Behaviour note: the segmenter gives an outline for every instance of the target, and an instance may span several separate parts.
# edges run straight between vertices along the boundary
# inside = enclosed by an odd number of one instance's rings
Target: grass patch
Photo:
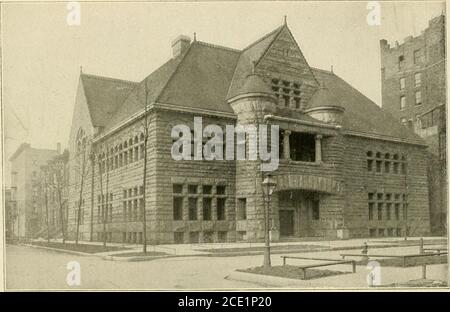
[[[168,254],[164,252],[162,252],[149,251],[145,253],[141,252],[130,252],[124,253],[114,254],[111,256],[120,257],[129,257],[150,256],[148,257],[157,256],[163,256]]]
[[[282,252],[286,251],[293,252],[298,252],[321,251],[329,249],[319,245],[277,245],[275,246],[271,246],[270,248],[272,252],[282,251]],[[245,247],[223,248],[199,249],[197,250],[213,253],[234,253],[257,252],[263,252],[266,248],[263,246],[256,246],[254,247]]]
[[[381,240],[376,242],[388,243],[393,244],[391,245],[405,246],[418,246],[420,243],[420,239],[410,238],[406,240],[394,240],[396,241]],[[424,240],[424,243],[425,249],[427,245],[441,245],[446,246],[447,244],[447,240],[445,239],[426,239],[428,240]]]
[[[290,265],[286,265],[284,266],[273,266],[269,268],[262,267],[255,267],[247,269],[237,271],[256,274],[273,276],[287,278],[304,280],[303,276],[302,271],[299,267]],[[314,269],[306,269],[306,280],[319,278],[350,273],[350,272],[335,271],[326,269]]]
[[[419,266],[426,264],[426,265],[441,264],[447,264],[447,255],[441,255],[439,256],[435,255],[431,255],[427,257],[423,257],[407,258],[406,261],[406,267],[410,267]],[[384,259],[377,259],[376,261],[380,263],[381,266],[394,267],[403,267],[403,258],[386,258]],[[357,265],[365,265],[369,262],[366,260],[357,261]],[[374,260],[374,257],[369,260]]]
[[[110,246],[105,247],[101,245],[79,244],[77,245],[73,243],[65,243],[65,244],[58,242],[32,242],[31,245],[46,247],[58,249],[72,251],[88,253],[92,254],[97,253],[115,251],[119,251],[126,250],[129,249],[124,247]]]
[[[447,282],[438,280],[424,279],[419,279],[417,280],[411,280],[405,283],[394,283],[386,285],[382,285],[385,287],[447,287]]]

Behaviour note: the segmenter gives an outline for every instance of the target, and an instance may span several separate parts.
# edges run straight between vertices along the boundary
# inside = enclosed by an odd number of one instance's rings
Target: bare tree
[[[44,194],[45,214],[45,220],[47,236],[47,241],[49,244],[50,240],[49,219],[48,202],[48,191],[49,187],[48,178],[49,173],[48,171],[49,167],[47,166],[41,166],[42,178],[42,182]]]
[[[76,223],[76,231],[75,244],[78,244],[79,238],[79,232],[80,222],[82,217],[81,212],[82,203],[83,199],[83,194],[85,179],[88,171],[86,170],[87,164],[87,141],[84,137],[81,143],[81,149],[79,150],[80,162],[80,183],[79,194],[77,214]]]
[[[55,158],[55,162],[53,167],[54,171],[53,175],[54,177],[54,184],[57,195],[58,200],[59,212],[61,227],[63,245],[66,241],[65,220],[64,214],[65,210],[65,206],[67,202],[67,199],[63,199],[63,192],[66,192],[67,185],[66,168],[68,160],[68,153],[66,150],[63,155],[59,155]]]
[[[142,120],[141,125],[143,131],[144,139],[144,147],[143,156],[144,160],[143,169],[143,191],[142,208],[141,215],[142,213],[143,231],[143,253],[147,253],[147,239],[146,216],[146,191],[147,163],[148,153],[147,148],[148,144],[149,132],[150,124],[148,115],[149,111],[148,102],[149,92],[147,84],[147,81],[145,81],[145,96],[144,111],[144,115]]]
[[[109,173],[108,147],[107,143],[105,143],[105,149],[107,150],[98,157],[99,176],[100,192],[101,218],[103,226],[103,246],[106,247],[106,226],[107,218],[106,220],[107,215],[108,195]],[[106,201],[105,199],[105,195],[103,191],[103,174],[106,173]],[[101,163],[104,161],[104,164]]]

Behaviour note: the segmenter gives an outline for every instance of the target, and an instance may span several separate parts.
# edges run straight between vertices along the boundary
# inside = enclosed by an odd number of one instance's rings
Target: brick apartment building
[[[41,166],[46,165],[48,161],[58,154],[57,150],[40,149],[31,147],[30,144],[23,143],[10,158],[11,166],[11,200],[15,208],[14,219],[11,228],[13,232],[12,236],[15,238],[34,238],[41,228],[40,218],[42,217],[43,213],[40,172]]]
[[[431,225],[433,234],[444,234],[446,227],[447,206],[446,157],[446,97],[445,54],[445,16],[441,15],[429,21],[429,26],[417,37],[407,36],[402,44],[396,43],[392,46],[385,40],[380,40],[381,50],[382,102],[382,107],[394,115],[401,123],[412,129],[427,142],[429,154],[429,170],[428,174],[429,182]]]
[[[149,121],[146,202],[147,239],[151,243],[185,243],[256,240],[264,238],[264,210],[259,162],[250,160],[176,161],[171,158],[172,137],[171,130],[174,125],[185,124],[193,128],[194,116],[203,116],[203,125],[213,124],[221,126],[262,122],[280,125],[280,166],[274,173],[277,183],[271,206],[272,240],[288,237],[357,237],[380,236],[425,235],[430,231],[427,180],[426,144],[421,138],[334,73],[309,66],[288,26],[284,24],[242,50],[218,46],[181,36],[173,42],[173,57],[139,83],[81,73],[78,88],[69,143],[70,156],[69,235],[74,236],[81,180],[81,146],[89,146],[88,160],[81,201],[80,237],[84,239],[101,240],[104,232],[108,241],[137,243],[142,241],[143,195],[143,113],[147,112]],[[263,114],[254,114],[254,107]]]

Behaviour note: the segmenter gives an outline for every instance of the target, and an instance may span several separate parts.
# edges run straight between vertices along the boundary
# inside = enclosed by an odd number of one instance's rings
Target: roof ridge
[[[180,59],[178,63],[173,71],[170,75],[163,87],[161,89],[159,93],[155,98],[154,101],[155,103],[158,102],[162,95],[165,91],[167,88],[167,87],[175,75],[178,71],[180,66],[183,62],[187,56],[191,51],[193,46],[195,45],[195,41],[194,43],[190,44],[186,51],[180,56],[179,55]]]
[[[110,77],[101,76],[93,74],[81,73],[80,77],[81,76],[84,76],[97,79],[106,80],[122,82],[130,84],[137,84],[140,82],[137,82],[129,80],[122,79]]]
[[[332,73],[331,71],[319,68],[313,67],[310,66],[311,70],[319,71],[325,73],[332,75],[335,75],[333,71]]]
[[[242,48],[242,52],[246,51],[247,50],[272,35],[278,31],[280,31],[282,28],[286,26],[286,25],[283,24],[272,31],[266,34],[262,37],[252,43],[243,49]]]
[[[242,51],[238,49],[227,47],[215,44],[213,44],[201,41],[195,41],[195,43],[206,46],[214,48],[216,48],[230,51],[235,52],[241,53]]]

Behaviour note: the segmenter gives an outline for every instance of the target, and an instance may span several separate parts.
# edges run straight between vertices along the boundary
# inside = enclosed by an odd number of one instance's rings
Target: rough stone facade
[[[408,36],[401,45],[397,42],[392,46],[385,40],[380,40],[381,50],[382,105],[405,125],[411,128],[427,142],[429,154],[428,174],[429,182],[431,223],[433,234],[445,234],[447,210],[446,153],[446,97],[445,54],[445,16],[441,15],[429,21],[429,26],[417,37]]]
[[[278,183],[270,203],[270,229],[272,240],[296,237],[350,237],[424,235],[430,231],[428,201],[426,147],[423,141],[333,73],[310,68],[287,26],[283,25],[242,51],[196,42],[179,45],[173,59],[139,83],[81,74],[70,140],[71,176],[69,203],[69,233],[75,236],[81,175],[79,142],[89,141],[89,156],[82,194],[81,239],[103,240],[132,243],[142,243],[143,221],[143,114],[147,113],[149,125],[145,210],[148,243],[203,243],[263,239],[265,231],[264,212],[265,203],[262,181],[266,174],[260,170],[261,160],[173,160],[171,150],[175,139],[170,135],[174,126],[182,124],[194,129],[194,117],[202,117],[203,126],[218,125],[226,132],[226,125],[279,125],[279,167],[272,173]],[[113,94],[129,87],[129,92],[118,107],[110,106],[98,115],[99,107],[107,107],[103,96],[96,96],[107,90]],[[244,144],[247,157],[254,147],[247,136],[246,140],[231,146],[227,143],[224,147],[225,152]],[[152,97],[142,96],[144,90],[151,90]],[[142,103],[149,103],[144,112]]]

